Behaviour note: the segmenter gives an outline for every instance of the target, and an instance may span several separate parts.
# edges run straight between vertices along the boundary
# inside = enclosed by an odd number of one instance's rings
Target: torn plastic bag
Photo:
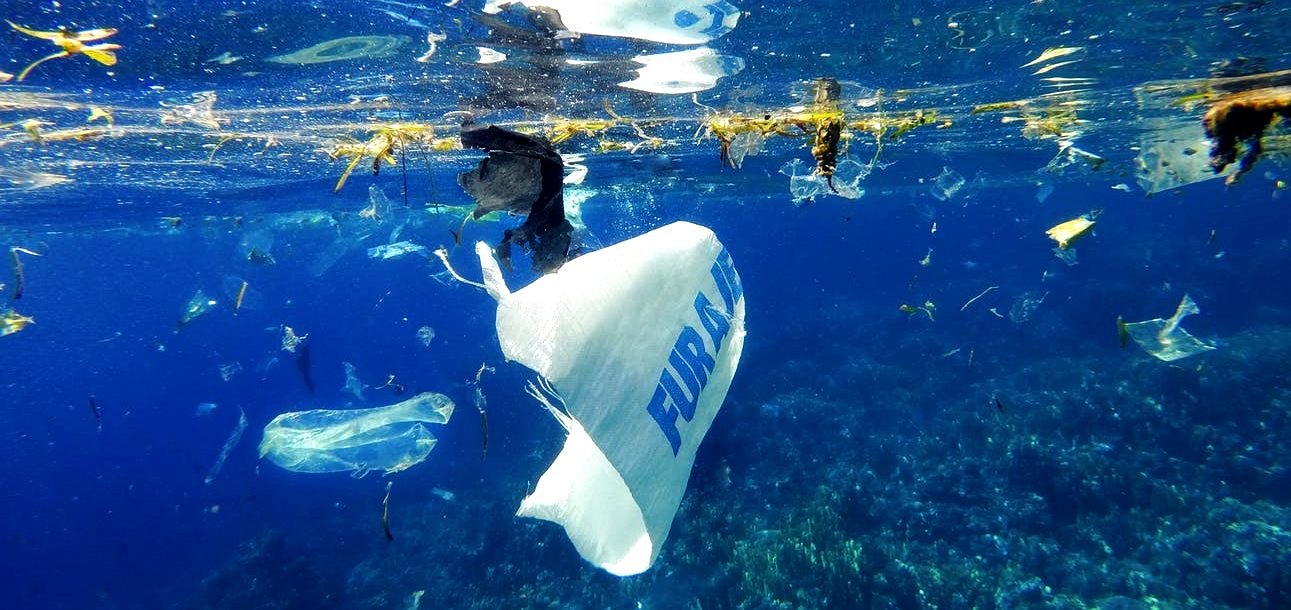
[[[563,402],[568,414],[552,409],[569,433],[563,449],[516,514],[560,523],[582,557],[613,574],[623,576],[642,573],[653,564],[667,536],[685,490],[698,447],[722,405],[743,349],[745,305],[740,281],[730,257],[711,230],[691,223],[678,222],[583,256],[515,292],[510,292],[488,244],[476,244],[488,293],[498,301],[497,331],[504,355],[540,373]]]
[[[1118,330],[1122,335],[1131,338],[1148,353],[1163,361],[1170,362],[1215,349],[1215,347],[1194,337],[1180,326],[1183,318],[1189,315],[1200,313],[1200,309],[1189,295],[1185,294],[1171,317],[1167,319],[1159,318],[1140,322],[1128,323],[1118,322]]]
[[[427,392],[389,406],[365,409],[317,410],[284,413],[276,417],[265,427],[263,440],[259,447],[259,455],[285,469],[297,472],[316,473],[351,471],[358,478],[372,470],[381,470],[388,473],[401,471],[423,461],[438,442],[423,423],[446,424],[453,413],[454,403],[444,395]]]

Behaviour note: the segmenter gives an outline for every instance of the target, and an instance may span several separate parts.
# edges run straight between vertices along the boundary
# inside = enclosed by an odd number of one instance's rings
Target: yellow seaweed
[[[109,43],[89,45],[83,43],[104,39],[118,33],[114,28],[99,28],[75,32],[62,28],[55,31],[39,31],[21,26],[11,21],[5,20],[13,29],[27,36],[52,42],[60,51],[36,60],[23,69],[17,76],[17,80],[21,82],[39,65],[49,60],[82,54],[104,65],[111,66],[117,63],[115,51],[121,49],[121,45]]]

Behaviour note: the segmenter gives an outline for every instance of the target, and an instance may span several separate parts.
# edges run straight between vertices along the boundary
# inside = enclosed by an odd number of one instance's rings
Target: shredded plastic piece
[[[1213,345],[1204,342],[1191,335],[1179,326],[1183,318],[1189,315],[1200,313],[1200,309],[1189,295],[1185,294],[1173,315],[1167,319],[1158,318],[1141,322],[1118,324],[1118,328],[1151,355],[1163,361],[1169,362],[1216,349]]]
[[[947,201],[960,191],[966,182],[966,179],[958,172],[948,167],[944,166],[942,171],[933,181],[930,191],[933,196],[940,201]]]
[[[186,306],[180,318],[178,323],[181,327],[187,324],[193,320],[207,313],[217,305],[217,301],[208,297],[200,288],[189,301]]]
[[[348,362],[342,362],[344,368],[346,379],[343,390],[352,394],[359,400],[364,400],[363,390],[368,386],[358,379],[355,366]]]
[[[402,257],[411,254],[417,254],[426,257],[430,256],[427,247],[406,240],[398,242],[376,246],[368,249],[367,253],[370,258],[375,258],[386,260]]]
[[[429,326],[423,326],[417,330],[417,338],[424,346],[429,347],[435,336],[435,330]]]
[[[389,406],[366,409],[340,410],[316,410],[284,413],[275,418],[265,427],[263,440],[259,448],[260,456],[287,470],[308,473],[341,472],[349,471],[359,478],[374,469],[388,473],[398,472],[424,461],[437,442],[423,423],[446,424],[454,411],[454,403],[445,395],[427,392]]]
[[[304,65],[324,63],[362,58],[378,59],[392,56],[402,47],[410,43],[412,39],[406,36],[351,36],[330,40],[286,54],[270,57],[268,61],[281,64]]]
[[[248,424],[245,412],[239,407],[239,420],[230,434],[222,448],[216,460],[212,466],[204,480],[205,484],[210,485],[219,474],[225,462],[233,449],[238,443],[242,437]],[[216,406],[208,402],[203,405],[199,405],[198,415],[205,414],[201,410],[204,405],[209,404],[212,411]]]
[[[801,159],[795,159],[786,163],[779,172],[790,177],[789,189],[795,205],[801,205],[805,202],[813,201],[817,195],[834,195],[850,199],[857,199],[865,194],[865,189],[858,185],[869,173],[869,167],[856,161],[849,156],[839,161],[831,178],[818,174],[811,168],[807,167]],[[832,188],[830,184],[832,178]]]

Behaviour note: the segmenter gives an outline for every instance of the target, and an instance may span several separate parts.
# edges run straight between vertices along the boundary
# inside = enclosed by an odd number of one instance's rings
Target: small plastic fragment
[[[346,380],[343,390],[353,394],[358,400],[364,400],[363,391],[367,386],[358,379],[355,366],[348,362],[343,362]]]
[[[376,246],[368,249],[367,253],[370,258],[377,258],[382,260],[386,260],[403,257],[409,254],[417,254],[424,257],[429,257],[430,252],[426,247],[407,240]]]
[[[189,323],[193,320],[207,313],[217,305],[217,301],[208,297],[200,288],[189,301],[185,307],[183,312],[178,322],[181,327]]]
[[[292,327],[284,325],[281,341],[281,349],[288,352],[295,353],[302,343],[308,339],[308,334],[297,335]]]
[[[933,196],[940,201],[947,201],[960,191],[966,182],[966,179],[958,172],[948,167],[944,166],[942,171],[933,181],[930,191]]]
[[[222,469],[225,462],[231,453],[233,448],[237,445],[246,429],[248,422],[244,411],[239,408],[239,420],[230,434],[222,448],[216,460],[212,466],[204,480],[205,485],[210,485],[219,474]]]
[[[1200,313],[1200,309],[1189,295],[1185,294],[1171,317],[1167,319],[1159,318],[1140,322],[1130,323],[1118,322],[1118,331],[1131,338],[1141,347],[1151,355],[1163,361],[1169,362],[1216,349],[1215,347],[1194,337],[1179,326],[1183,318],[1189,315]]]
[[[780,173],[790,177],[789,189],[795,205],[801,205],[805,202],[809,202],[819,195],[834,195],[850,199],[857,199],[865,194],[865,188],[857,186],[869,173],[869,168],[850,157],[843,157],[837,164],[832,177],[833,187],[830,186],[830,178],[815,173],[814,168],[809,167],[800,159],[795,159],[782,166]]]
[[[1039,307],[1048,296],[1049,292],[1030,291],[1020,295],[1015,300],[1008,313],[1008,319],[1016,324],[1020,324],[1030,320]]]
[[[237,361],[233,361],[219,366],[218,368],[221,379],[226,382],[230,381],[235,375],[243,370],[243,367],[241,363]]]
[[[435,333],[434,329],[428,326],[421,326],[417,332],[417,338],[424,346],[428,347],[435,337]]]
[[[1074,248],[1070,248],[1054,247],[1052,250],[1055,256],[1069,267],[1078,264],[1076,249]]]

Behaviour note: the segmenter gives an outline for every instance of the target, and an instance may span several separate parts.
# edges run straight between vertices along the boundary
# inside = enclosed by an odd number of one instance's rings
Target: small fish
[[[311,361],[312,341],[306,341],[297,349],[296,367],[309,394],[313,395],[315,392],[315,382],[312,376],[311,367]]]
[[[388,542],[393,542],[394,538],[389,525],[389,502],[393,481],[388,481],[384,498],[382,502],[383,509],[382,514],[382,526],[384,534]]]
[[[1024,68],[1029,67],[1055,59],[1073,54],[1083,50],[1083,47],[1051,47],[1044,50],[1039,56],[1020,67]]]
[[[1209,236],[1205,244],[1206,248],[1207,247],[1211,246],[1214,242],[1216,238],[1217,232],[1215,229],[1212,229],[1209,234]]]
[[[102,433],[102,419],[101,412],[96,402],[96,398],[93,394],[89,394],[87,401],[90,410],[95,419],[98,431]]]
[[[994,396],[993,399],[995,407],[998,413],[1004,413],[1005,409],[1003,404],[1001,400],[996,396]]]
[[[13,300],[18,300],[22,298],[25,290],[25,277],[24,266],[20,258],[19,254],[25,254],[38,257],[43,255],[22,247],[15,246],[10,248],[11,258],[14,277],[14,291],[12,297]]]
[[[230,52],[226,51],[221,54],[204,61],[207,63],[217,63],[221,65],[229,65],[242,59],[244,57],[232,55]]]
[[[236,315],[240,311],[249,286],[249,284],[246,280],[242,280],[240,289],[238,290],[234,305],[234,314]]]

